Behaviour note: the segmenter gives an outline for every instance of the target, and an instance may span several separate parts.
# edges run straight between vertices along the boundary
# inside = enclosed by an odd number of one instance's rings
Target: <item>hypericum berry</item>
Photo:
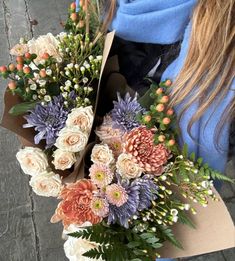
[[[3,73],[7,72],[7,67],[5,66],[0,66],[0,72]]]
[[[8,88],[11,90],[17,89],[16,88],[17,85],[15,81],[10,81],[8,84]]]
[[[71,19],[74,23],[77,19],[77,14],[76,13],[72,13],[70,16]]]
[[[163,135],[159,135],[158,140],[160,142],[164,142],[165,140],[165,136]]]
[[[31,58],[31,54],[28,52],[26,53],[24,54],[26,55],[24,55],[26,59],[30,59]]]
[[[78,28],[83,28],[85,24],[84,20],[80,20],[78,24]]]
[[[45,78],[47,75],[45,69],[41,69],[39,73],[39,75],[43,78]]]
[[[172,81],[170,80],[166,80],[165,85],[168,87],[172,85]]]
[[[28,67],[24,67],[23,70],[23,71],[25,74],[29,74],[31,71],[32,70]]]
[[[162,97],[160,101],[162,103],[167,103],[169,100],[169,96],[166,96],[166,95]]]
[[[16,68],[14,64],[9,64],[9,66],[8,67],[11,72],[15,70],[15,68]]]
[[[171,121],[170,118],[166,117],[165,118],[164,117],[162,121],[164,125],[168,125]]]
[[[22,56],[18,56],[17,58],[16,56],[16,62],[19,64],[23,64],[24,62],[24,58]]]
[[[76,10],[76,3],[74,2],[72,3],[71,3],[70,7],[72,10]]]
[[[17,68],[18,71],[22,71],[23,69],[23,64],[17,64],[16,68]]]
[[[175,145],[175,141],[176,140],[172,139],[168,141],[168,145],[171,146]]]
[[[157,96],[158,95],[163,93],[163,89],[162,88],[158,88],[156,91]]]
[[[145,115],[144,118],[143,118],[146,123],[150,122],[152,118],[151,117],[150,115]]]
[[[47,53],[45,53],[40,57],[45,60],[49,59],[50,55]]]
[[[165,107],[163,104],[158,104],[156,107],[156,111],[160,112],[164,111]]]
[[[166,114],[170,116],[174,114],[174,110],[172,109],[168,109],[166,113]]]

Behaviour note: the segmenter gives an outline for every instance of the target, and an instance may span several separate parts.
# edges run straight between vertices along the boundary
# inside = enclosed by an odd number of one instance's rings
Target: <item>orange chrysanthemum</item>
[[[87,221],[95,224],[99,223],[103,219],[93,213],[91,209],[91,203],[93,196],[93,192],[97,189],[91,181],[86,179],[82,179],[72,184],[68,184],[62,191],[59,197],[62,201],[59,204],[54,215],[50,221],[54,223],[62,220],[65,227],[69,226],[70,224],[74,224],[81,225]]]
[[[162,174],[164,164],[166,164],[169,158],[170,154],[169,150],[165,146],[164,144],[160,144],[156,145],[154,143],[154,133],[150,130],[142,126],[134,129],[126,135],[125,140],[124,149],[125,153],[130,153],[133,157],[135,162],[148,173],[152,173],[156,175]]]

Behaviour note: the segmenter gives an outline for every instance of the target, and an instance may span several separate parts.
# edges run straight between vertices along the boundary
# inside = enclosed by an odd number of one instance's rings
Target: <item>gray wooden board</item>
[[[20,145],[16,137],[5,129],[1,128],[0,131],[0,232],[0,261],[63,261],[67,260],[63,251],[63,241],[61,238],[62,228],[62,224],[50,224],[50,218],[55,208],[57,203],[56,199],[38,197],[32,191],[28,184],[29,178],[21,172],[19,166],[16,161],[15,155]],[[0,0],[0,64],[4,64],[9,62],[11,58],[8,51],[8,47],[16,44],[21,36],[29,38],[50,32],[55,34],[63,30],[60,23],[66,19],[68,6],[71,1],[65,0]],[[188,258],[191,261],[200,261],[202,260],[215,261],[225,260],[229,261],[235,260],[234,250],[228,250],[199,257]],[[231,213],[235,216],[234,209],[235,204],[234,195],[234,189],[229,185],[225,185],[222,192],[226,199],[227,205],[231,209]],[[5,81],[0,81],[0,93],[1,115],[3,110],[3,95],[6,83]],[[234,176],[234,168],[230,162],[228,172],[230,176]],[[35,20],[39,23],[34,26],[31,21]]]

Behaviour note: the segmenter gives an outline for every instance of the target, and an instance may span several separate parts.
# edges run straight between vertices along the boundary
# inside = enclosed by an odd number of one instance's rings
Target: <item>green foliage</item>
[[[10,109],[9,112],[11,115],[16,116],[24,114],[28,111],[34,109],[34,108],[36,104],[36,102],[25,102],[17,104]]]
[[[186,215],[184,211],[179,211],[178,216],[178,221],[183,224],[187,225],[192,228],[195,229],[196,229],[196,227],[192,220]]]
[[[183,248],[181,244],[175,237],[172,231],[169,227],[161,226],[159,226],[159,228],[163,238],[167,241],[169,241],[175,246],[180,249],[184,249]]]

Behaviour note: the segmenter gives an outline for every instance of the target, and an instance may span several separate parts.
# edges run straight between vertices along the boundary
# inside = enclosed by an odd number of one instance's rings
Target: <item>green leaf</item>
[[[132,241],[134,242],[129,242],[127,245],[128,248],[134,248],[138,246],[140,246],[141,243],[140,242],[136,242]]]
[[[188,146],[189,145],[185,144],[184,143],[182,153],[185,158],[189,157],[188,156]]]
[[[190,160],[194,162],[195,162],[195,153],[193,151],[190,155]]]
[[[147,109],[151,107],[150,106],[154,103],[154,99],[150,97],[151,91],[151,89],[149,89],[143,96],[138,99],[139,104],[143,107]]]
[[[38,102],[24,102],[19,104],[18,104],[12,107],[9,111],[10,114],[14,116],[16,116],[24,114],[28,111],[34,109],[34,108],[37,103]]]
[[[143,239],[147,239],[153,237],[153,234],[151,233],[144,233],[139,236]]]
[[[224,175],[216,171],[211,171],[211,175],[210,175],[213,179],[217,179],[223,181],[225,181],[235,184],[235,179],[232,179],[227,176]]]
[[[180,211],[178,215],[178,217],[179,219],[177,220],[183,224],[185,224],[194,229],[196,229],[196,227],[192,220],[182,211]]]

